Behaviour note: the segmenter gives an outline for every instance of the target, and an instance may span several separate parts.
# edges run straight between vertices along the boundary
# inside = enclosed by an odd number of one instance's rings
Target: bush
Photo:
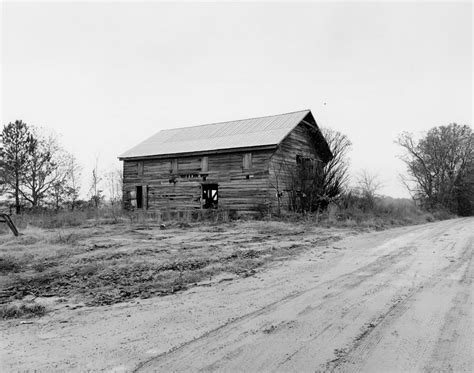
[[[446,220],[455,217],[455,215],[447,210],[445,209],[440,209],[442,210],[433,211],[432,214],[435,220]]]

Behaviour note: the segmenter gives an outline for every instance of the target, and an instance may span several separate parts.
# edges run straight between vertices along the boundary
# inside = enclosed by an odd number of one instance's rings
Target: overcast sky
[[[49,128],[59,133],[64,147],[76,156],[84,168],[84,177],[89,178],[96,155],[103,170],[121,167],[117,156],[161,129],[186,126],[310,109],[319,125],[329,127],[347,134],[353,143],[351,162],[353,175],[363,169],[379,175],[384,184],[382,193],[397,197],[408,196],[397,176],[404,168],[397,156],[401,152],[393,142],[401,131],[418,132],[453,122],[472,125],[472,3],[383,2],[347,3],[161,3],[157,2],[51,3],[23,3],[3,2],[1,19],[2,125],[20,118],[28,124]]]

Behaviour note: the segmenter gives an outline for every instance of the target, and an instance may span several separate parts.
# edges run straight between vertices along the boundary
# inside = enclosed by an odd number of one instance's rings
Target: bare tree
[[[369,198],[374,199],[377,195],[379,191],[383,184],[379,179],[379,175],[371,173],[366,170],[363,170],[357,175],[356,182],[357,187],[361,195],[365,196]]]
[[[308,199],[307,196],[313,197],[312,189],[307,170],[301,165],[296,164],[293,160],[282,160],[271,164],[271,173],[270,184],[275,191],[277,200],[277,214],[280,214],[283,203],[286,201],[286,207],[291,211],[305,211],[310,210]]]
[[[68,174],[67,163],[68,153],[63,153],[60,158],[58,155],[58,160],[60,163],[55,171],[56,174],[53,182],[49,189],[49,196],[51,200],[53,206],[56,211],[60,209],[63,205],[66,200],[67,196],[67,180],[69,176]]]
[[[273,175],[269,178],[271,187],[274,189],[277,202],[277,212],[276,210],[277,216],[281,214],[282,201],[285,189],[285,186],[283,180],[284,178],[283,173],[284,169],[289,168],[282,162],[271,162],[270,174]]]
[[[374,208],[377,195],[379,191],[382,186],[382,183],[377,175],[369,172],[367,170],[363,170],[357,175],[356,182],[356,191],[364,202],[364,209],[369,210]]]
[[[412,134],[406,132],[400,135],[396,143],[401,146],[404,152],[401,158],[407,167],[407,175],[404,179],[405,184],[415,200],[423,206],[429,209],[445,208],[455,213],[465,206],[460,206],[460,195],[474,195],[474,188],[472,184],[472,176],[474,159],[474,135],[470,126],[454,124],[432,128],[424,137],[417,141]],[[471,203],[472,199],[467,198],[463,203]]]
[[[321,131],[329,146],[333,157],[324,166],[322,172],[322,190],[326,199],[333,200],[341,196],[342,193],[346,191],[348,182],[349,172],[349,162],[348,155],[352,147],[352,143],[346,135],[338,131],[328,128],[323,127]]]
[[[50,195],[54,207],[57,211],[61,206],[66,205],[70,206],[73,211],[79,196],[80,184],[80,176],[81,168],[78,164],[76,159],[72,154],[62,151],[60,155],[57,158],[59,163],[56,172],[55,181],[50,189]]]
[[[76,158],[72,154],[67,163],[67,172],[68,176],[67,181],[67,201],[72,211],[75,209],[77,201],[79,197],[81,183],[80,183],[82,171],[82,167],[78,163]]]
[[[122,204],[122,190],[123,182],[122,169],[118,168],[110,171],[105,174],[105,180],[108,194],[111,205]]]
[[[98,157],[96,157],[96,160],[95,165],[92,171],[91,184],[89,192],[91,202],[95,208],[98,208],[103,200],[103,190],[101,189],[100,188],[103,180],[101,175],[100,174],[98,164]]]

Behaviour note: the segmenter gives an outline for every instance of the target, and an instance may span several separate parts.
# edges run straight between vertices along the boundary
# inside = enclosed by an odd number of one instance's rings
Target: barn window
[[[301,167],[302,170],[311,171],[313,170],[314,163],[314,159],[310,157],[305,157],[301,155],[296,155],[296,164]]]
[[[218,185],[216,184],[202,184],[202,207],[206,209],[213,208],[217,208],[218,206]]]
[[[296,158],[297,168],[299,173],[299,177],[305,180],[310,180],[314,178],[316,169],[315,168],[315,161],[313,158],[309,157],[305,157],[301,155],[297,155]]]
[[[314,167],[314,161],[312,158],[306,157],[304,158],[303,159],[303,169],[307,171],[309,173],[313,173]]]
[[[178,172],[178,160],[179,159],[175,158],[171,160],[171,166],[170,173],[175,174]]]
[[[201,158],[201,172],[207,172],[208,170],[208,157],[206,156]]]
[[[243,156],[243,169],[246,170],[250,170],[252,167],[252,153],[245,153]]]
[[[178,176],[182,179],[189,179],[198,178],[199,176],[199,174],[197,173],[188,173],[186,174],[181,174]]]

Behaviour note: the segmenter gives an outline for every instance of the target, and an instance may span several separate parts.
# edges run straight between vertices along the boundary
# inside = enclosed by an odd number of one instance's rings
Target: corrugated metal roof
[[[119,158],[130,158],[183,153],[208,151],[259,146],[277,145],[303,120],[310,110],[301,111],[277,115],[210,124],[190,127],[162,130],[121,155]]]

